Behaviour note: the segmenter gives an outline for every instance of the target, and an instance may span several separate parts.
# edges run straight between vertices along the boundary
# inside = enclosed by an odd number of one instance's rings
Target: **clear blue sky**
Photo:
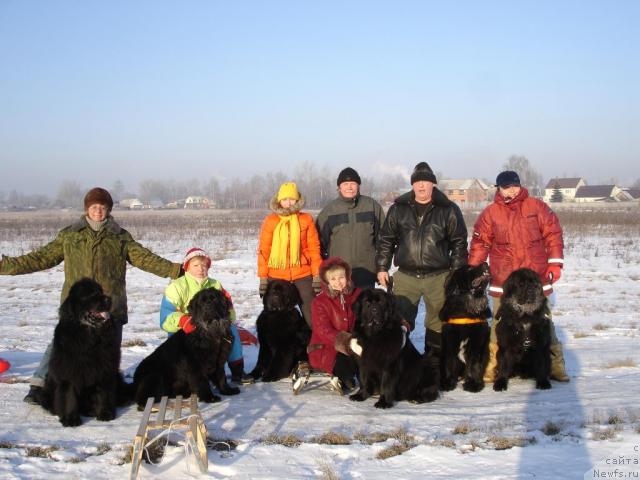
[[[74,179],[84,186],[111,185],[119,178],[133,192],[142,178],[179,179],[244,176],[278,170],[289,171],[304,160],[336,171],[349,164],[364,174],[375,174],[380,165],[410,168],[423,159],[448,177],[494,177],[510,154],[525,154],[544,177],[583,175],[593,184],[611,176],[628,183],[640,177],[640,1],[480,2],[376,1],[50,1],[0,0],[0,190],[54,193],[61,180]]]

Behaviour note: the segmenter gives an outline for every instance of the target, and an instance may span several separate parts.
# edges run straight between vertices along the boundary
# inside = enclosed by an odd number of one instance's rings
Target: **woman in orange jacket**
[[[319,276],[319,268],[321,261],[319,238],[312,215],[300,211],[304,205],[304,197],[299,193],[295,183],[289,182],[281,185],[277,193],[271,200],[269,206],[272,213],[266,217],[261,228],[258,252],[258,275],[260,279],[259,293],[262,297],[266,291],[269,279],[279,279],[291,282],[295,285],[300,295],[302,312],[306,322],[311,326],[311,301],[321,289],[321,282]]]

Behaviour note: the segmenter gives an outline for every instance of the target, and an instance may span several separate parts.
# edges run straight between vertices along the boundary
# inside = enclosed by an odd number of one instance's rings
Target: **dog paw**
[[[469,392],[476,393],[482,391],[484,387],[484,382],[480,381],[480,382],[472,380],[468,380],[463,383],[463,388],[464,390]]]
[[[356,401],[360,402],[364,401],[367,397],[366,397],[360,393],[356,393],[354,394],[349,396],[349,399],[352,401]]]
[[[99,421],[110,421],[116,418],[116,415],[115,410],[106,410],[99,412],[96,418]]]
[[[390,403],[382,399],[379,399],[374,405],[375,408],[383,409],[387,409],[393,406],[393,403]]]
[[[205,403],[213,403],[220,402],[222,398],[217,395],[211,394],[212,395],[208,395],[201,397],[200,396],[200,401],[204,402]]]
[[[78,426],[82,424],[81,417],[77,414],[72,414],[64,417],[60,417],[60,421],[63,426],[66,427],[74,427]]]
[[[240,389],[238,387],[234,387],[228,386],[227,388],[220,390],[220,393],[227,396],[236,395],[240,393]]]
[[[444,391],[451,391],[455,389],[457,385],[457,383],[454,379],[450,381],[445,381],[441,382],[441,390]]]
[[[507,379],[502,378],[495,380],[493,387],[494,391],[503,391],[507,390],[507,386],[508,382]]]
[[[545,378],[545,380],[536,382],[536,388],[539,389],[543,390],[552,389],[551,384],[548,379],[547,381]]]

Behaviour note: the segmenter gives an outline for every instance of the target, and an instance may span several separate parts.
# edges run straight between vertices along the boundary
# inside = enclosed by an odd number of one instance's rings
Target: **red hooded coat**
[[[497,191],[493,203],[484,209],[476,221],[471,242],[468,263],[475,266],[489,258],[491,282],[488,293],[496,298],[502,295],[502,286],[510,273],[517,269],[527,267],[538,273],[543,283],[545,294],[549,295],[552,291],[551,283],[544,277],[548,264],[563,264],[563,241],[562,230],[557,216],[544,201],[530,197],[526,188],[522,188],[518,196],[509,203],[505,203],[503,196]]]
[[[323,285],[323,290],[312,302],[312,335],[309,346],[309,362],[313,368],[332,374],[337,353],[334,346],[337,334],[341,331],[352,332],[355,324],[355,316],[351,307],[360,293],[360,289],[353,287],[351,283],[351,269],[348,263],[339,257],[331,257],[322,262],[320,269],[320,275]],[[344,292],[335,292],[327,285],[326,273],[328,269],[339,264],[345,269],[348,282]]]

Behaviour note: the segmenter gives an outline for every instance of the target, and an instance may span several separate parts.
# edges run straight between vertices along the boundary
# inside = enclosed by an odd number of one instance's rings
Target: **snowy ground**
[[[431,404],[417,405],[402,402],[386,412],[373,408],[373,401],[357,404],[328,391],[323,379],[316,379],[302,394],[293,397],[288,381],[244,387],[241,394],[211,405],[200,404],[210,437],[235,441],[238,447],[228,453],[209,450],[209,475],[214,478],[338,478],[342,479],[475,478],[498,479],[640,478],[640,407],[637,401],[640,386],[638,342],[640,323],[640,244],[637,235],[609,234],[606,229],[597,235],[572,234],[567,237],[566,267],[558,285],[554,318],[559,337],[564,343],[571,383],[554,385],[550,391],[535,391],[532,381],[512,380],[508,392],[495,393],[490,387],[475,395],[456,389]],[[141,414],[133,406],[121,409],[116,420],[106,423],[88,420],[79,428],[62,428],[56,418],[21,401],[28,388],[27,381],[52,336],[63,275],[61,266],[48,271],[17,277],[0,277],[0,309],[3,313],[0,355],[14,365],[0,380],[0,478],[127,478],[130,465],[122,462],[136,433]],[[213,273],[233,295],[240,324],[252,330],[261,305],[256,292],[255,234],[226,238],[214,235],[194,243],[214,253]],[[158,327],[158,306],[166,281],[132,268],[128,274],[130,321],[124,332],[124,344],[145,342],[146,346],[124,346],[122,368],[129,371],[165,337]],[[185,461],[182,447],[168,447],[161,463],[141,466],[140,478],[187,478],[198,469]],[[191,239],[165,241],[162,234],[144,239],[144,243],[158,253],[177,261],[191,244]],[[17,241],[0,240],[0,253],[19,254],[51,237]],[[254,365],[258,351],[253,347],[244,347],[248,371]],[[423,330],[411,335],[418,348],[423,348]],[[165,227],[166,237],[174,237],[171,227]],[[346,445],[326,445],[327,438]],[[387,453],[402,453],[385,459]]]

